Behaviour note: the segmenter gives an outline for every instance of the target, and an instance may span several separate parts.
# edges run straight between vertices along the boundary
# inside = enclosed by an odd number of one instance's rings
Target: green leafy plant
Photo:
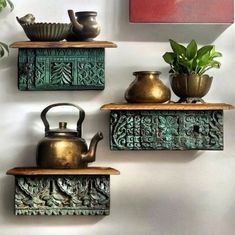
[[[11,12],[14,8],[14,5],[13,4],[10,0],[0,0],[0,12],[9,5],[11,9]],[[5,43],[1,42],[0,43],[0,58],[4,56],[5,56],[6,53],[9,54],[9,50],[8,47]]]
[[[1,42],[0,43],[0,58],[4,56],[6,53],[9,54],[9,49],[7,45],[5,43]]]
[[[173,52],[167,52],[163,55],[163,59],[164,59],[166,63],[170,64],[171,69],[168,73],[175,74],[184,74],[189,75],[194,74],[203,75],[207,71],[213,68],[220,68],[221,64],[214,59],[223,55],[219,52],[215,51],[215,46],[209,45],[204,46],[199,49],[197,44],[195,40],[192,40],[186,47],[182,45],[171,39],[170,40],[170,44]]]
[[[9,0],[0,0],[0,13],[5,7],[6,9],[7,5],[9,5],[11,9],[11,12],[14,8],[14,7],[13,3]]]

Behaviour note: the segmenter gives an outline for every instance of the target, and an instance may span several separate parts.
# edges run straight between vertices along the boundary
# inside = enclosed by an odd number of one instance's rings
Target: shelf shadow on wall
[[[194,39],[199,43],[203,44],[212,42],[223,32],[231,25],[229,24],[136,24],[129,22],[129,1],[107,1],[106,8],[106,18],[103,26],[106,30],[107,37],[112,40],[121,41],[147,41],[166,42],[170,38],[172,38],[183,43],[184,42],[188,42]],[[108,10],[114,6],[115,9],[112,12]]]
[[[131,162],[136,163],[136,162],[141,163],[151,162],[152,163],[162,163],[160,162],[169,163],[187,163],[195,160],[203,155],[203,151],[192,150],[188,151],[164,151],[160,150],[146,151],[113,151],[109,150],[112,152],[104,151],[106,152],[101,155],[106,156],[113,156],[108,158],[106,157],[102,157],[98,158],[106,162],[131,163]]]

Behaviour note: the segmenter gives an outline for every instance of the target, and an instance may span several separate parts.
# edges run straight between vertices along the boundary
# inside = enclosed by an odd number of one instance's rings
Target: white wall
[[[209,73],[215,77],[211,90],[205,99],[209,102],[224,102],[235,104],[235,84],[234,80],[235,50],[234,40],[235,36],[235,25],[228,27],[216,25],[140,25],[128,24],[128,1],[120,0],[56,0],[14,0],[15,10],[9,14],[6,10],[0,17],[0,40],[10,43],[15,41],[26,40],[24,33],[15,20],[15,16],[22,16],[29,12],[34,13],[39,21],[53,21],[68,22],[67,9],[82,10],[96,10],[99,14],[98,18],[102,26],[102,32],[98,40],[112,40],[118,44],[118,49],[106,49],[106,89],[102,91],[21,92],[17,90],[17,50],[12,49],[9,57],[0,62],[0,144],[0,235],[50,234],[71,235],[112,235],[117,234],[140,235],[144,234],[153,235],[234,235],[235,227],[235,135],[235,114],[232,110],[225,113],[225,151],[190,151],[180,152],[169,151],[131,152],[119,151],[113,152],[109,150],[108,131],[108,112],[99,111],[100,106],[106,103],[124,101],[123,96],[125,90],[133,79],[132,72],[136,70],[162,70],[162,80],[168,83],[168,68],[161,58],[162,54],[169,49],[168,39],[173,38],[185,43],[194,38],[202,44],[214,43],[219,51],[223,52],[222,69]],[[88,140],[100,129],[106,137],[98,146],[97,161],[91,165],[102,166],[110,166],[121,170],[121,175],[111,177],[111,215],[107,217],[45,217],[18,217],[13,215],[14,199],[14,180],[12,176],[5,176],[6,171],[10,168],[18,166],[29,166],[35,164],[35,148],[37,143],[43,136],[43,125],[39,116],[42,109],[53,102],[71,102],[79,105],[84,108],[87,114],[83,127],[84,138]],[[69,120],[76,120],[69,116]]]

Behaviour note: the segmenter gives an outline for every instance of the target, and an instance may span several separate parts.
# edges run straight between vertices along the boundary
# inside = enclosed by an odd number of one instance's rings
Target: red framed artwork
[[[234,23],[234,0],[130,0],[130,22],[137,23]]]

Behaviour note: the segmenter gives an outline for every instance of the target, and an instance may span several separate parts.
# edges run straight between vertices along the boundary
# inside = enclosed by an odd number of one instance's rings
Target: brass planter
[[[128,102],[133,103],[163,103],[170,100],[171,94],[170,89],[164,85],[160,79],[159,78],[160,72],[156,71],[137,71],[139,72],[134,72],[133,75],[136,76],[135,80],[132,82],[128,88],[125,93],[125,98]]]
[[[214,78],[207,75],[201,75],[201,76],[194,74],[196,75],[179,75],[175,76],[175,75],[170,76],[170,81],[173,92],[179,97],[183,100],[185,100],[188,98],[201,98],[207,94],[211,86],[211,84],[213,79]]]

